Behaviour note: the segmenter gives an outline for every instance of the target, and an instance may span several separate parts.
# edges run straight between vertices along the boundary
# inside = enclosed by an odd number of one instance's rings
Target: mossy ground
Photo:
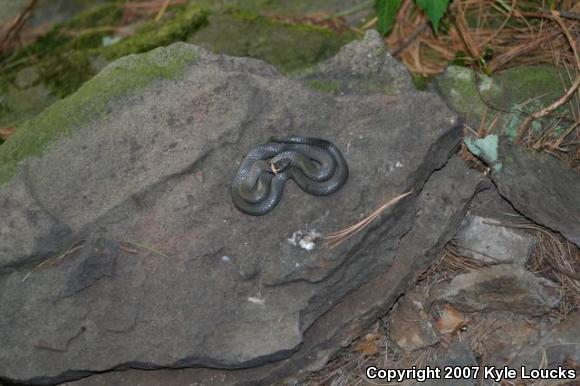
[[[120,23],[122,15],[122,3],[112,1],[112,3],[100,5],[56,27],[34,44],[18,52],[11,61],[17,61],[20,57],[31,56],[38,58],[36,65],[40,68],[43,80],[57,97],[63,97],[73,92],[83,83],[95,75],[95,70],[91,68],[91,62],[99,57],[110,61],[129,54],[142,52],[186,38],[192,32],[201,26],[206,20],[207,12],[196,5],[176,8],[173,15],[158,23],[150,21],[139,27],[139,31],[134,35],[121,40],[116,44],[103,47],[103,39],[111,34],[116,25]],[[9,73],[14,76],[22,68],[17,67]]]
[[[345,33],[339,34],[326,28],[302,24],[292,24],[279,21],[244,10],[231,8],[210,15],[208,25],[190,37],[189,42],[196,44],[217,53],[221,53],[233,56],[246,56],[261,59],[275,66],[283,72],[289,72],[311,66],[334,55],[343,45],[355,38],[353,33]]]
[[[172,8],[172,12],[159,22],[149,21],[139,26],[136,34],[120,40],[117,44],[103,46],[103,39],[111,35],[115,27],[121,22],[123,2],[113,1],[108,3],[96,6],[65,23],[56,26],[48,33],[33,44],[13,53],[10,58],[1,58],[3,72],[0,78],[0,93],[4,98],[0,100],[0,126],[9,125],[13,126],[35,114],[55,100],[69,95],[94,76],[105,64],[128,54],[143,52],[184,39],[207,21],[207,11],[196,4]],[[41,84],[49,93],[51,97],[39,102],[31,110],[15,110],[14,106],[20,104],[19,99],[20,94],[26,97],[26,93],[12,93],[18,74],[30,68],[36,68],[40,74],[38,81],[30,86]]]
[[[188,40],[215,52],[236,56],[249,56],[264,60],[276,66],[283,71],[290,71],[310,66],[333,55],[346,43],[356,37],[351,33],[337,33],[326,28],[309,25],[285,23],[264,15],[281,10],[310,10],[313,6],[311,2],[301,1],[291,2],[275,0],[242,0],[225,3],[206,0],[192,0],[183,5],[170,8],[158,23],[152,20],[133,26],[136,32],[115,42],[114,34],[122,22],[125,1],[109,0],[55,27],[35,43],[10,55],[0,59],[0,127],[19,126],[26,120],[33,117],[54,101],[70,95],[111,61],[129,54],[143,52],[177,41]],[[40,73],[40,77],[24,89],[14,86],[15,80],[21,73],[32,67]],[[327,0],[329,6],[336,6],[337,0]],[[32,105],[22,102],[23,98],[29,101],[35,100]],[[38,87],[33,93],[28,88]]]

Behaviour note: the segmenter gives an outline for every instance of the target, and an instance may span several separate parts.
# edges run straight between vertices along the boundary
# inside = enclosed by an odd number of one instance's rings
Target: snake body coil
[[[286,180],[293,179],[299,187],[306,192],[318,196],[326,196],[338,191],[347,181],[349,172],[347,163],[338,148],[330,142],[322,139],[296,136],[280,138],[271,138],[269,142],[258,146],[248,153],[241,165],[233,181],[231,189],[233,203],[242,212],[251,215],[258,216],[267,214],[281,201]]]

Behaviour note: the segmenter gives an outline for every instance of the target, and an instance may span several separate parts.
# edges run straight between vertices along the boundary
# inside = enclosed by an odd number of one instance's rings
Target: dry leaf
[[[16,130],[15,128],[11,127],[7,127],[3,128],[0,128],[0,138],[4,140],[7,140]]]
[[[355,347],[355,351],[369,356],[373,355],[377,353],[379,349],[379,342],[382,334],[374,333],[370,333],[365,336],[361,341],[357,343]]]
[[[466,320],[463,314],[454,308],[450,305],[446,304],[443,308],[441,313],[441,317],[436,321],[436,327],[440,334],[449,334],[454,333],[461,329],[466,324]]]

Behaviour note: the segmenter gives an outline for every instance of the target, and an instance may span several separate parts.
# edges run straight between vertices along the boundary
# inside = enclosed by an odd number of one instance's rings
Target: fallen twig
[[[21,30],[24,26],[28,20],[39,0],[30,0],[28,4],[8,29],[4,36],[0,42],[0,52],[3,52],[9,41],[13,39]]]
[[[521,12],[524,17],[547,18],[553,18],[553,12],[555,12],[561,17],[567,19],[580,21],[580,14],[575,13],[567,11],[551,11],[552,13],[551,14],[549,10],[544,12]]]
[[[153,1],[141,2],[129,2],[124,4],[123,7],[127,9],[132,9],[159,10],[159,7],[163,5],[166,0],[151,0]],[[168,6],[183,4],[185,3],[185,0],[173,0],[169,2]]]
[[[503,30],[513,15],[515,10],[516,0],[512,0],[509,13],[500,26],[492,35],[481,44],[479,45],[484,49],[490,42],[495,40],[497,37]]]
[[[172,0],[165,0],[155,18],[156,23],[157,22],[162,18],[168,7],[171,1]]]
[[[557,109],[569,101],[569,100],[574,94],[578,89],[580,85],[580,72],[576,78],[574,82],[564,95],[550,105],[534,113],[527,117],[522,123],[518,131],[515,143],[517,144],[521,143],[525,133],[528,131],[530,126],[533,121],[547,116],[552,113]]]
[[[413,33],[398,47],[391,53],[392,56],[396,56],[398,55],[411,45],[421,33],[428,29],[429,26],[426,21],[424,21],[421,26],[413,31]]]

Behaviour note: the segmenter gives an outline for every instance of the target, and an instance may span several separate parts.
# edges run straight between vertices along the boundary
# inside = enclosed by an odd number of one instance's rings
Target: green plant
[[[379,32],[385,36],[389,34],[395,22],[397,12],[401,4],[401,0],[377,0],[376,7],[377,5],[378,28]],[[417,6],[424,11],[432,25],[435,32],[437,31],[442,17],[448,8],[450,0],[415,0]]]

